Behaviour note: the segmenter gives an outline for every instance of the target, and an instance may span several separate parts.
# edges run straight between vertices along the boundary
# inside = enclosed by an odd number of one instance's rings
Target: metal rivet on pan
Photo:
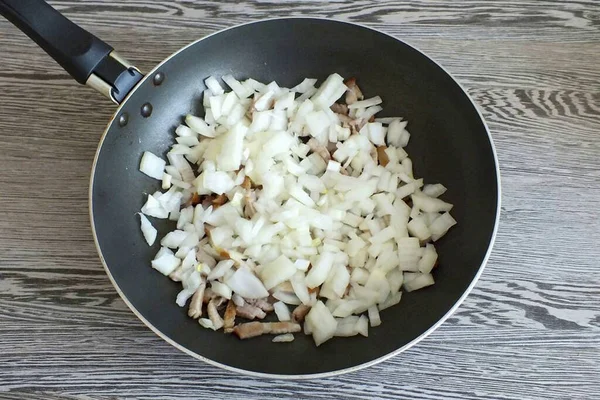
[[[122,127],[126,126],[128,122],[128,114],[126,111],[119,116],[118,121],[119,126]]]
[[[146,103],[142,105],[141,110],[141,115],[145,118],[149,117],[152,113],[153,109],[152,105],[150,103]]]
[[[158,72],[154,75],[153,80],[153,84],[156,86],[158,86],[162,84],[165,78],[165,77],[164,73],[160,72]]]

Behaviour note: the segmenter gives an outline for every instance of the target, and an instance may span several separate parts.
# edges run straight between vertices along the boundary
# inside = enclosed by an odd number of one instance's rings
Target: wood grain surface
[[[72,0],[50,2],[60,11],[111,44],[144,71],[190,41],[233,24],[274,16],[301,15],[329,17],[363,23],[408,41],[438,60],[465,86],[483,112],[497,146],[503,181],[502,218],[496,246],[483,276],[464,304],[442,327],[415,347],[375,367],[334,378],[296,382],[256,379],[229,373],[187,356],[159,339],[130,312],[109,282],[98,259],[90,230],[87,201],[90,169],[97,142],[113,111],[111,104],[90,89],[80,87],[31,42],[6,21],[0,20],[0,311],[0,399],[111,399],[115,398],[284,399],[600,399],[600,221],[600,3],[596,0],[428,1],[202,1]]]

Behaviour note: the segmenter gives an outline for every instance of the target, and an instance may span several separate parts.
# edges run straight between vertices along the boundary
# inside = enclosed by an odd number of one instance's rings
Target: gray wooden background
[[[600,399],[600,221],[600,4],[597,0],[427,1],[203,1],[73,0],[50,2],[68,16],[107,41],[145,71],[186,43],[227,26],[269,16],[306,15],[333,17],[363,23],[409,41],[442,63],[469,91],[488,121],[499,153],[503,180],[502,218],[496,246],[482,278],[458,312],[425,341],[391,360],[359,372],[330,379],[295,382],[253,379],[219,370],[185,355],[158,338],[131,313],[113,289],[97,257],[90,230],[87,205],[89,171],[98,140],[113,111],[111,104],[91,90],[78,86],[40,50],[3,19],[0,28],[0,399],[86,399],[143,398],[248,399]]]

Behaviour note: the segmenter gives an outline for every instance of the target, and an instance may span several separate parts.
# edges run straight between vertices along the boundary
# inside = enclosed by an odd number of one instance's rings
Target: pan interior
[[[182,50],[157,68],[165,74],[164,82],[156,87],[149,78],[133,93],[119,111],[129,113],[129,123],[121,128],[116,121],[110,126],[99,151],[92,184],[92,213],[100,250],[115,282],[137,312],[164,335],[192,352],[222,364],[253,372],[284,375],[325,373],[350,368],[372,361],[411,343],[435,324],[453,307],[475,278],[485,257],[493,235],[498,199],[496,166],[491,142],[480,116],[464,92],[441,68],[415,49],[382,33],[355,25],[334,21],[294,18],[266,21],[236,27],[208,37]],[[311,338],[298,333],[293,343],[273,344],[268,336],[245,341],[202,328],[174,303],[181,286],[151,269],[150,262],[159,248],[158,242],[151,249],[143,240],[136,215],[145,201],[145,194],[160,190],[160,183],[140,173],[138,167],[142,152],[147,151],[164,156],[174,140],[174,130],[186,113],[202,111],[200,97],[205,77],[230,74],[239,79],[252,78],[265,82],[276,81],[281,85],[291,87],[306,77],[323,79],[332,72],[357,79],[366,96],[379,95],[384,99],[384,116],[401,116],[408,120],[412,137],[407,150],[414,162],[415,174],[430,183],[440,182],[450,188],[444,198],[456,205],[452,213],[459,223],[438,245],[440,265],[434,272],[436,286],[412,293],[404,293],[401,304],[382,312],[383,325],[369,331],[369,337],[336,338],[316,349]],[[153,220],[161,235],[174,228],[172,222]],[[146,119],[139,111],[146,101],[153,105],[152,115]]]

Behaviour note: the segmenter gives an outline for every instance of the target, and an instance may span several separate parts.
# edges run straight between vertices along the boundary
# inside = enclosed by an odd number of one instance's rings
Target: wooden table
[[[3,19],[0,23],[0,301],[0,399],[91,399],[126,398],[265,399],[378,399],[595,399],[600,397],[600,221],[600,3],[594,0],[568,1],[341,1],[229,2],[211,1],[65,0],[50,2],[75,21],[104,39],[145,71],[186,43],[233,24],[274,16],[303,15],[331,17],[363,23],[402,38],[438,60],[466,87],[486,117],[497,147],[503,178],[502,218],[496,245],[483,277],[457,313],[428,338],[406,352],[376,366],[336,378],[300,382],[253,379],[217,369],[184,354],[159,339],[130,312],[111,285],[97,257],[88,220],[88,178],[97,142],[114,107],[92,90],[80,87],[19,31]]]

